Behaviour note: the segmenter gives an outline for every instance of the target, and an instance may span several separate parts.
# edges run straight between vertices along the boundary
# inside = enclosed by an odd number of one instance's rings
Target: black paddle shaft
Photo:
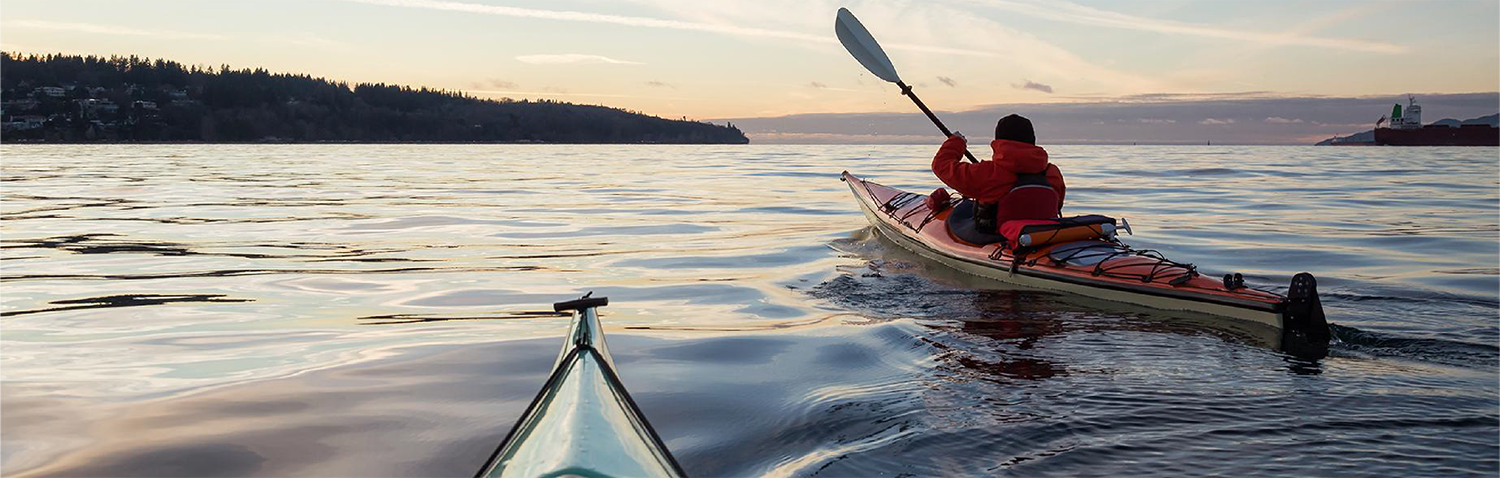
[[[920,99],[912,92],[912,88],[903,82],[898,81],[897,84],[900,88],[902,94],[908,96],[921,110],[939,129],[946,137],[951,137],[952,133]],[[971,162],[978,163],[978,161],[966,148],[963,155]]]

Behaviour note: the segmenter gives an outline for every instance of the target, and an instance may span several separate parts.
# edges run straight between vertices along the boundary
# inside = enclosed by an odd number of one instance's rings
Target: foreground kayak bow
[[[614,368],[595,309],[608,303],[607,298],[585,297],[554,304],[555,311],[573,311],[572,323],[559,356],[545,385],[476,477],[541,477],[634,478],[681,477],[685,475],[629,395]]]
[[[876,230],[893,242],[921,256],[960,271],[1014,285],[1072,293],[1105,300],[1171,311],[1183,311],[1242,320],[1274,328],[1279,334],[1280,349],[1301,357],[1321,358],[1326,355],[1330,332],[1316,290],[1316,280],[1306,272],[1295,276],[1286,295],[1248,288],[1227,277],[1223,282],[1201,276],[1193,265],[1172,261],[1153,251],[1135,250],[1115,240],[1095,239],[1046,245],[1017,252],[996,244],[976,245],[957,238],[949,231],[947,220],[952,207],[935,211],[927,205],[927,196],[904,191],[860,179],[845,171],[842,176]]]

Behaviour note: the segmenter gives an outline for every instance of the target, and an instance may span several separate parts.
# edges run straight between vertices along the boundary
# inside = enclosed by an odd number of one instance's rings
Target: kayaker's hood
[[[1017,141],[996,139],[990,143],[994,152],[992,158],[995,163],[1005,170],[1015,173],[1034,173],[1043,172],[1048,166],[1048,156],[1045,150],[1035,145]]]

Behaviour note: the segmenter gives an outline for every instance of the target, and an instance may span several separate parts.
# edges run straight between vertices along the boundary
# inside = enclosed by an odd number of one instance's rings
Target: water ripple
[[[1067,212],[1127,216],[1137,229],[1130,241],[1216,273],[1241,272],[1254,287],[1283,291],[1292,272],[1318,273],[1335,339],[1329,358],[1310,362],[1278,351],[1275,331],[979,281],[913,256],[874,235],[837,176],[845,168],[886,184],[925,192],[939,186],[926,169],[934,146],[496,145],[3,145],[0,167],[0,335],[1,473],[7,476],[470,476],[545,381],[566,323],[548,304],[591,291],[612,298],[601,314],[621,376],[662,437],[692,476],[1494,476],[1499,473],[1500,335],[1499,167],[1490,148],[1047,147],[1069,180]]]

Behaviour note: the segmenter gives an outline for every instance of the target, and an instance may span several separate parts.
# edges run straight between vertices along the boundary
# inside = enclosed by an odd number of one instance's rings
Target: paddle
[[[835,33],[842,44],[855,59],[875,76],[899,86],[902,94],[908,96],[937,127],[946,136],[952,136],[951,132],[921,100],[912,92],[912,88],[900,79],[891,61],[870,33],[847,8],[839,8],[835,24]],[[972,154],[965,150],[964,155],[971,162],[978,162]]]

